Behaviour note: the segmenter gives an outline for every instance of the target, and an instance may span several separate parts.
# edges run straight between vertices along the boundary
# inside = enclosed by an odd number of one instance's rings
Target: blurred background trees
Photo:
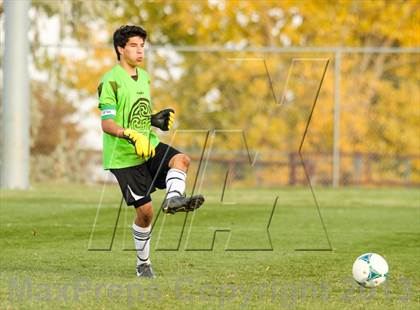
[[[164,46],[194,46],[234,48],[239,50],[250,47],[419,47],[419,10],[417,1],[162,1],[156,2],[134,1],[49,1],[33,0],[30,16],[32,25],[30,35],[34,80],[32,84],[32,156],[43,156],[37,163],[46,163],[45,158],[54,154],[66,163],[74,162],[75,158],[85,158],[89,165],[89,144],[96,137],[81,142],[88,132],[82,123],[88,116],[99,119],[94,102],[99,79],[117,62],[112,45],[112,33],[122,24],[137,24],[143,26],[149,34],[145,65],[152,77],[152,94],[156,110],[170,106],[177,110],[176,129],[244,129],[249,149],[262,152],[261,160],[287,161],[298,149],[325,63],[322,59],[329,59],[329,65],[303,151],[315,154],[331,154],[333,141],[334,53],[282,53],[201,51],[197,52],[175,51]],[[342,54],[340,149],[343,154],[353,154],[342,159],[342,172],[354,178],[354,168],[372,170],[368,160],[362,168],[355,154],[366,154],[375,162],[375,155],[394,156],[381,161],[381,178],[394,178],[409,173],[412,181],[419,182],[419,95],[418,54],[374,53]],[[219,151],[229,151],[231,155],[243,147],[241,137],[220,132],[224,142],[217,145]],[[174,142],[180,147],[193,152],[202,146],[201,135],[181,135]],[[74,168],[68,172],[52,169],[56,177],[71,178],[72,172],[84,173]],[[321,165],[318,170],[330,177],[331,170]],[[51,33],[56,33],[56,43],[47,43]],[[168,142],[172,137],[167,135],[161,138]],[[329,156],[325,161],[324,165],[331,165]],[[307,60],[292,62],[297,58]]]

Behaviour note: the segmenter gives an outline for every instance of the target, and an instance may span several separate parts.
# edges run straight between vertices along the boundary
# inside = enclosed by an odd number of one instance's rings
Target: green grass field
[[[205,192],[208,201],[203,208],[187,217],[183,214],[159,216],[153,230],[151,259],[157,278],[153,280],[138,279],[135,275],[135,260],[129,226],[132,222],[133,210],[123,206],[111,251],[94,251],[90,250],[110,247],[120,199],[117,186],[87,186],[63,184],[42,184],[27,192],[1,191],[0,230],[0,309],[123,309],[128,308],[173,309],[196,308],[200,309],[239,308],[266,309],[418,309],[420,299],[420,191],[416,189],[315,189],[333,251],[296,251],[296,249],[325,249],[329,246],[310,192],[303,188],[272,190],[237,190],[224,197],[225,204],[218,203],[220,192]],[[351,268],[355,257],[366,252],[375,252],[384,256],[390,267],[390,278],[383,287],[373,290],[360,289],[351,278]],[[274,200],[277,195],[278,201],[267,231]],[[153,201],[160,201],[163,193],[155,193]],[[225,230],[217,233],[212,247],[214,230]],[[157,214],[159,204],[154,205]],[[91,237],[95,217],[96,223]]]

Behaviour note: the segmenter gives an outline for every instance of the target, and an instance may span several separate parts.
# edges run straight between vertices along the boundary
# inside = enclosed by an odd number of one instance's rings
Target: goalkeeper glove
[[[173,109],[165,109],[151,116],[151,125],[155,127],[159,128],[164,131],[168,131],[172,127],[174,120],[174,115],[175,113]]]
[[[154,157],[155,155],[155,148],[151,144],[148,138],[142,134],[132,129],[125,129],[123,133],[125,138],[127,139],[135,146],[135,150],[137,154],[141,157],[145,158]]]

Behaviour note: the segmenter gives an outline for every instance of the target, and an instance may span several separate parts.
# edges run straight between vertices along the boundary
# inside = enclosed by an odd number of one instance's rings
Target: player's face
[[[141,37],[135,36],[137,37],[130,37],[124,48],[119,48],[120,53],[122,58],[130,65],[133,66],[137,66],[142,62],[144,54],[144,41]]]

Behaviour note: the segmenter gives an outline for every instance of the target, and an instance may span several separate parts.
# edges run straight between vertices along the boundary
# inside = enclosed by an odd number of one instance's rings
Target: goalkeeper
[[[148,73],[139,67],[144,55],[144,46],[147,35],[145,30],[137,26],[122,26],[113,34],[113,41],[115,50],[119,63],[104,75],[98,88],[99,106],[101,113],[103,136],[103,163],[104,169],[109,170],[114,174],[118,182],[127,205],[133,205],[136,211],[136,215],[132,228],[137,257],[136,274],[141,277],[154,277],[149,258],[151,231],[151,225],[153,214],[151,199],[151,194],[156,188],[161,189],[166,188],[166,196],[162,206],[164,213],[171,213],[193,211],[201,206],[204,201],[202,194],[186,198],[184,193],[186,176],[190,161],[189,157],[168,145],[160,142],[156,134],[151,129],[151,125],[165,131],[169,130],[173,124],[175,112],[171,109],[166,109],[153,115],[150,92],[150,79]]]

